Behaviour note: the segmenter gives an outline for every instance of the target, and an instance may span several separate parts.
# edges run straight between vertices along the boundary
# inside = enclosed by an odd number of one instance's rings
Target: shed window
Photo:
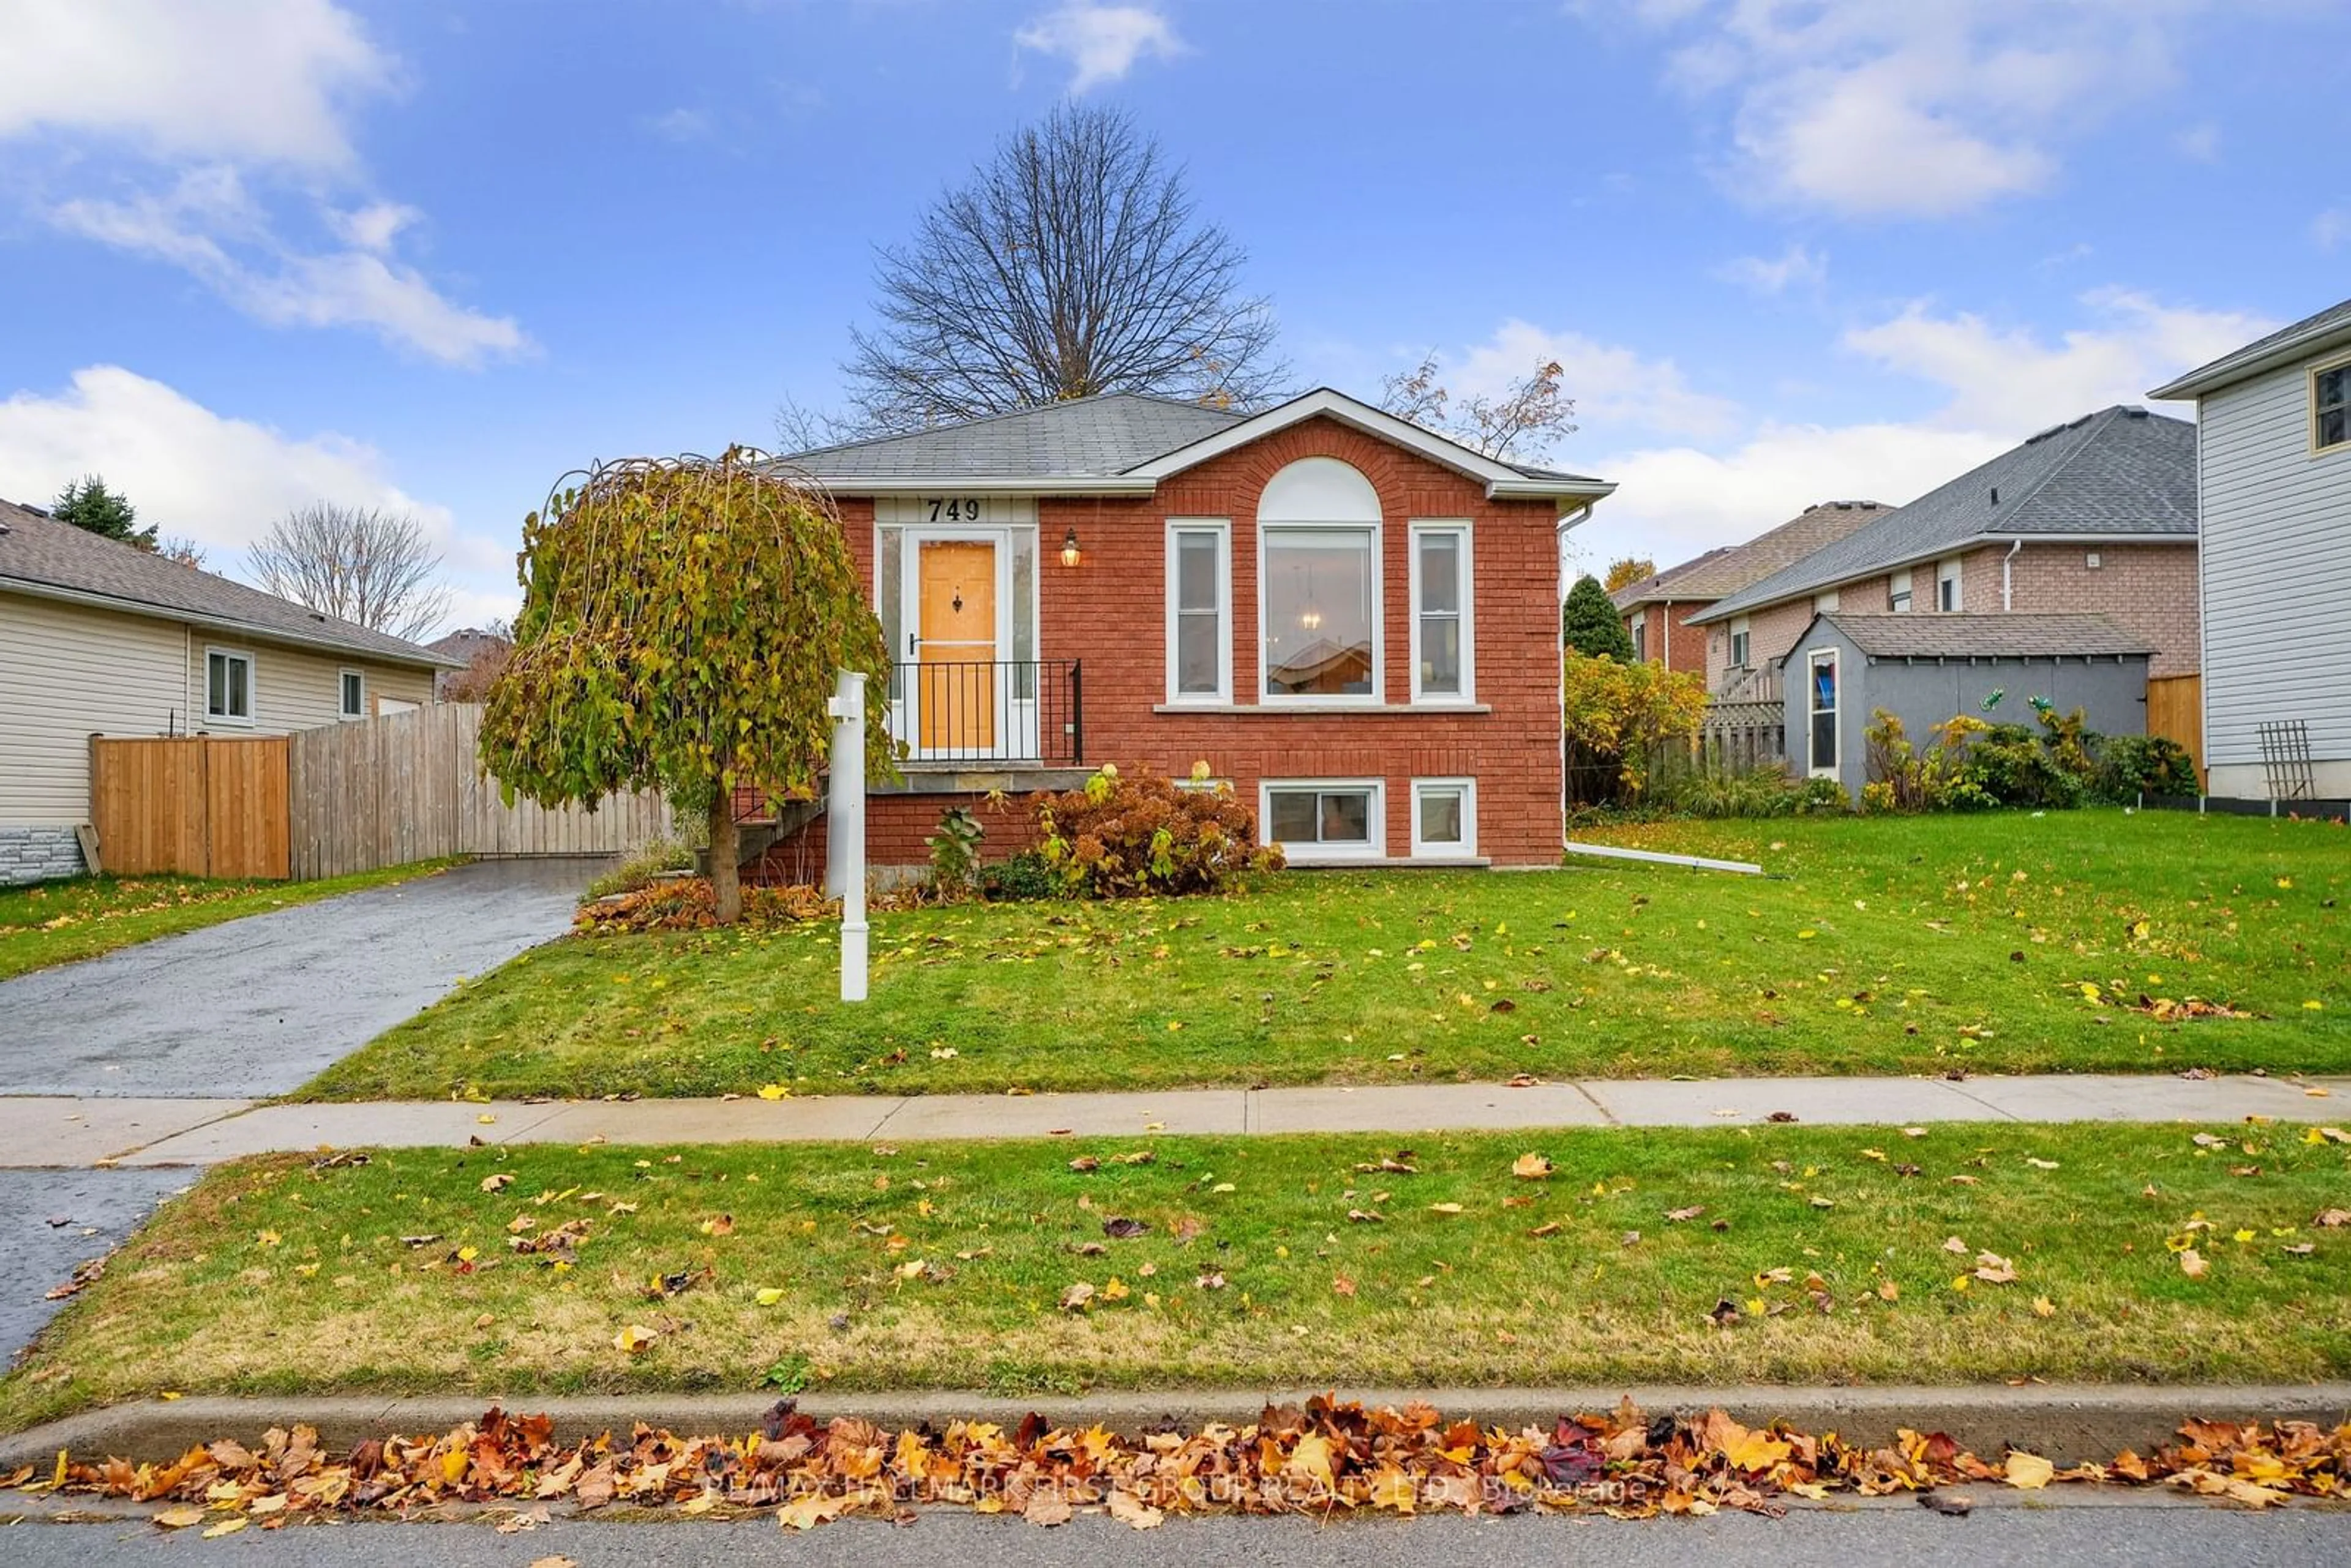
[[[252,718],[253,661],[247,653],[222,650],[207,650],[207,719],[232,724],[251,724]]]
[[[1808,768],[1813,775],[1834,775],[1837,767],[1839,683],[1838,653],[1831,650],[1812,653],[1809,661],[1810,753]]]
[[[2351,444],[2351,361],[2314,370],[2313,376],[2314,448],[2320,452]]]

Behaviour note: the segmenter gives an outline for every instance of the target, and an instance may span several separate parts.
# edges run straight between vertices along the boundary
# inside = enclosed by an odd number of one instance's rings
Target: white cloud
[[[364,327],[393,344],[444,363],[468,366],[528,349],[528,340],[513,319],[489,316],[448,301],[418,270],[388,254],[401,231],[419,217],[413,209],[390,203],[369,204],[351,212],[324,208],[321,217],[351,248],[306,253],[281,240],[234,168],[211,164],[184,173],[169,191],[113,201],[81,198],[59,204],[46,215],[60,229],[117,248],[147,255],[185,268],[236,308],[271,326]]]
[[[1486,342],[1439,357],[1439,381],[1457,397],[1473,394],[1497,395],[1542,364],[1556,361],[1563,368],[1560,385],[1575,402],[1577,423],[1587,431],[1610,434],[1636,430],[1687,439],[1719,434],[1737,428],[1739,411],[1734,402],[1692,389],[1672,360],[1646,360],[1629,348],[1601,343],[1573,331],[1552,331],[1516,319],[1504,322]]]
[[[0,51],[0,139],[38,130],[93,134],[127,142],[148,156],[165,159],[221,157],[314,168],[339,168],[352,160],[341,112],[351,99],[384,91],[397,79],[393,61],[369,40],[356,17],[328,0],[13,0],[5,23],[9,44]]]
[[[2082,303],[2100,324],[2065,331],[2053,343],[2023,329],[2001,329],[1970,312],[1938,317],[1917,302],[1891,320],[1845,332],[1842,346],[1890,370],[1948,388],[1950,397],[1933,422],[1944,429],[2013,430],[2024,434],[2111,404],[2144,402],[2145,390],[2179,372],[2221,355],[2274,329],[2277,323],[2250,313],[2167,306],[2142,293],[2110,287],[2084,295]]]
[[[1068,90],[1080,95],[1095,87],[1122,80],[1144,54],[1165,62],[1186,51],[1166,17],[1144,5],[1105,5],[1075,0],[1017,29],[1013,37],[1017,47],[1062,58],[1074,68]]]
[[[709,116],[701,111],[679,106],[662,113],[642,117],[639,123],[650,132],[660,139],[682,145],[700,141],[709,136],[713,128]]]
[[[1719,269],[1718,275],[1762,295],[1776,296],[1796,284],[1816,288],[1825,283],[1827,276],[1827,256],[1812,252],[1801,243],[1791,243],[1778,258],[1748,256],[1732,259]]]
[[[1860,214],[1944,216],[2049,185],[2059,169],[2052,143],[2173,81],[2172,42],[2178,22],[2210,0],[2079,0],[2063,7],[2034,0],[1933,0],[1933,4],[1889,4],[1883,0],[1677,0],[1669,5],[1627,0],[1637,19],[1684,39],[1673,56],[1668,78],[1698,99],[1729,99],[1733,176],[1741,191]]]
[[[1598,560],[1635,553],[1668,566],[1710,549],[1748,540],[1819,501],[1850,499],[1904,503],[2013,444],[2008,436],[1888,423],[1831,426],[1764,423],[1729,451],[1714,452],[1689,445],[1636,448],[1574,464],[1617,483],[1619,488],[1570,539]]]
[[[388,342],[445,363],[470,366],[529,346],[516,322],[453,303],[397,247],[423,220],[416,209],[367,193],[345,121],[354,100],[395,86],[396,66],[332,0],[10,0],[6,46],[0,49],[0,141],[24,144],[12,184],[26,192],[39,214],[63,232],[183,268],[244,313],[270,325],[369,329]],[[282,236],[305,226],[322,229],[343,246],[304,245]]]
[[[449,508],[419,499],[393,482],[382,454],[365,443],[330,433],[297,437],[259,423],[218,414],[165,384],[119,366],[84,368],[56,396],[21,391],[0,403],[0,497],[41,505],[75,478],[99,473],[165,534],[189,537],[208,549],[210,570],[241,576],[246,549],[274,520],[294,507],[320,500],[413,511],[446,559],[460,600],[451,623],[511,612],[517,592],[496,585],[511,566],[513,544],[459,530]]]

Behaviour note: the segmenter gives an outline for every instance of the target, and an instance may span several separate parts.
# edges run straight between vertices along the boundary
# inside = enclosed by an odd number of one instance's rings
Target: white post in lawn
[[[865,753],[865,674],[846,669],[838,672],[836,693],[827,706],[834,723],[829,786],[828,883],[842,896],[841,999],[844,1002],[863,1002],[868,997],[869,931],[866,910]]]

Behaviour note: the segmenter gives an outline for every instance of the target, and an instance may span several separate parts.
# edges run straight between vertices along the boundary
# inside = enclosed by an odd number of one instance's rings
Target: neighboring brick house
[[[2351,684],[2344,675],[2344,648],[2351,622],[2351,300],[2345,300],[2191,371],[2149,395],[2197,401],[2201,494],[2202,738],[2211,795],[2223,799],[2351,800]]]
[[[2199,666],[2195,426],[2181,421],[2117,405],[2047,431],[1689,617],[1709,632],[1709,688],[1725,695],[1770,695],[1779,664],[1819,612],[1841,609],[1862,613],[2101,612],[2153,652],[2152,676],[2194,674]]]
[[[906,749],[905,784],[875,789],[868,804],[869,865],[886,873],[923,864],[923,841],[951,805],[975,809],[995,859],[1023,845],[1027,813],[989,808],[987,796],[1074,786],[1102,762],[1186,776],[1198,761],[1233,786],[1295,864],[1556,864],[1562,837],[1558,632],[1561,535],[1614,486],[1591,478],[1496,461],[1342,394],[1322,389],[1254,416],[1127,393],[1099,396],[940,429],[810,451],[789,459],[832,495],[893,651],[892,729]],[[810,880],[821,863],[823,824],[811,820],[777,836],[754,874]]]
[[[1620,588],[1612,597],[1623,615],[1637,658],[1661,663],[1677,671],[1708,675],[1711,692],[1716,673],[1728,663],[1728,634],[1690,623],[1716,602],[1852,533],[1889,508],[1875,501],[1839,501],[1813,504],[1793,519],[1740,545],[1719,549]],[[1709,639],[1722,645],[1709,651]]]

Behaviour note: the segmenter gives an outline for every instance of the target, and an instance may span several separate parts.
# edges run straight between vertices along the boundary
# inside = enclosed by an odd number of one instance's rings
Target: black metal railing
[[[893,664],[890,688],[895,737],[905,744],[909,764],[1026,764],[1043,767],[1080,767],[1084,758],[1081,660],[921,660]]]

